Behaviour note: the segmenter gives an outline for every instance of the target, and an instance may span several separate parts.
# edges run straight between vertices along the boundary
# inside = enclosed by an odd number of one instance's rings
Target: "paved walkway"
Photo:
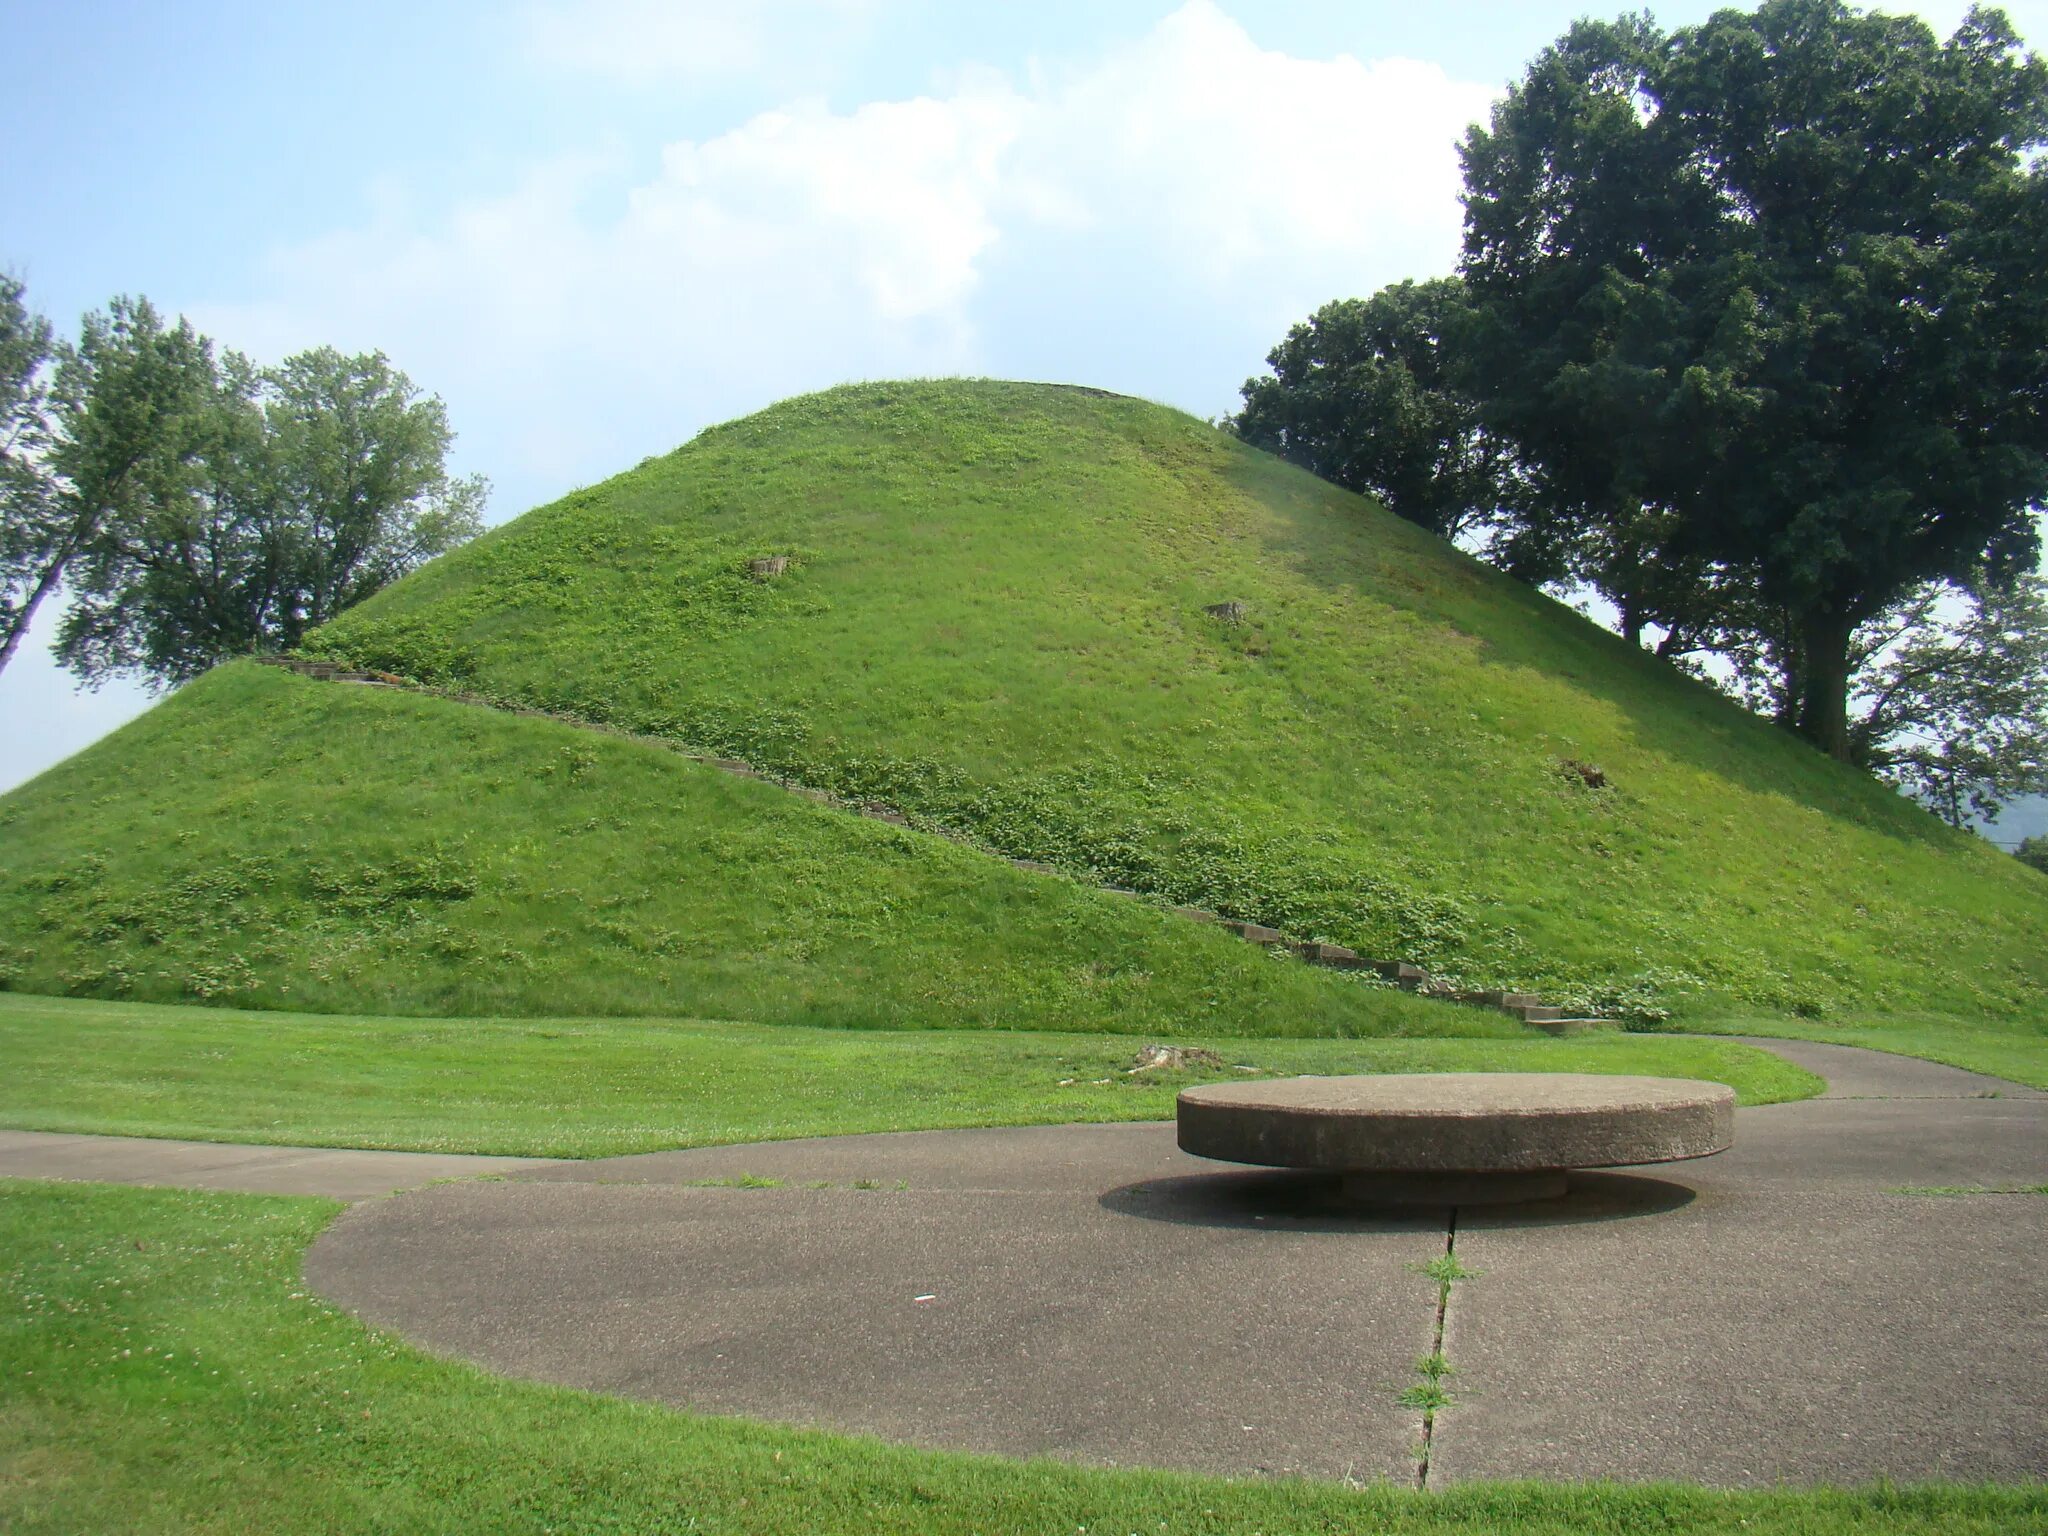
[[[355,1201],[452,1179],[475,1178],[542,1166],[542,1160],[487,1156],[228,1144],[161,1139],[0,1130],[0,1177],[67,1179],[272,1194],[313,1195]]]
[[[381,1327],[507,1373],[718,1412],[872,1433],[924,1445],[1234,1472],[1277,1472],[1442,1485],[1478,1477],[1685,1479],[1721,1485],[2048,1476],[2048,1198],[1987,1192],[2048,1180],[2048,1101],[2041,1094],[1942,1066],[1829,1045],[1760,1041],[1831,1078],[1827,1098],[1741,1111],[1731,1152],[1692,1164],[1579,1176],[1566,1200],[1525,1208],[1476,1208],[1392,1220],[1343,1211],[1327,1180],[1232,1170],[1178,1152],[1170,1125],[1113,1125],[865,1136],[507,1167],[512,1160],[282,1152],[271,1168],[131,1161],[135,1148],[176,1149],[171,1157],[260,1158],[261,1150],[75,1137],[30,1157],[18,1133],[0,1137],[0,1170],[258,1188],[330,1180],[309,1159],[377,1159],[361,1176],[381,1191],[485,1167],[510,1177],[415,1189],[354,1207],[308,1255],[307,1276],[318,1290]],[[1455,1401],[1425,1425],[1399,1398],[1435,1343],[1438,1290],[1420,1266],[1451,1251],[1472,1276],[1455,1286],[1440,1326]]]

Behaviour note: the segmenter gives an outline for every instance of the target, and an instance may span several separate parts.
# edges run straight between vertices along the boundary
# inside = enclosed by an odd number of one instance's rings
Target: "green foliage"
[[[2048,792],[2048,582],[2036,575],[2001,583],[1981,583],[1967,597],[1967,611],[1953,622],[1913,625],[1875,657],[1858,691],[1869,698],[1853,727],[1856,752],[1955,826],[1968,826],[1976,816],[1990,819],[2015,798]]]
[[[192,457],[210,432],[215,370],[209,344],[183,321],[168,328],[147,300],[116,298],[103,313],[87,315],[78,344],[55,352],[55,374],[44,380],[43,365],[52,355],[47,324],[35,319],[24,326],[18,285],[11,285],[6,304],[15,427],[33,458],[28,474],[11,473],[9,498],[0,511],[0,551],[5,551],[0,606],[7,627],[0,643],[0,668],[13,657],[37,610],[114,529],[136,526],[155,507],[178,495]]]
[[[2020,863],[2048,875],[2048,836],[2034,836],[2022,840],[2014,852]]]
[[[54,350],[49,321],[27,309],[22,282],[0,273],[0,670],[12,657],[36,609],[53,585],[52,565],[64,543],[65,522],[57,502],[54,479],[45,460],[50,434],[47,369]]]
[[[1744,592],[1754,613],[1783,622],[1769,637],[1790,681],[1797,726],[1826,751],[1848,758],[1849,654],[1853,632],[1926,580],[1963,580],[1987,560],[2007,572],[2031,565],[2039,540],[2028,509],[2048,493],[2048,416],[2039,408],[2048,348],[2048,169],[2031,155],[2048,137],[2048,67],[2026,55],[1998,11],[1973,11],[1945,46],[1917,19],[1860,13],[1838,0],[1770,0],[1752,15],[1730,10],[1668,35],[1645,15],[1576,25],[1466,140],[1466,281],[1480,315],[1473,375],[1486,383],[1488,416],[1579,505],[1658,508],[1670,525],[1648,528],[1657,560],[1697,563],[1705,582]]]
[[[186,397],[175,420],[138,433],[152,455],[168,455],[168,468],[123,496],[87,493],[106,473],[86,451],[122,405],[122,380],[148,348],[165,344],[141,322],[154,319],[144,304],[131,315],[117,304],[109,319],[88,316],[85,342],[60,373],[67,402],[57,463],[71,474],[79,506],[100,508],[64,573],[74,598],[60,631],[56,653],[89,682],[127,671],[161,684],[180,683],[226,657],[294,645],[309,628],[478,531],[485,488],[482,479],[452,480],[443,464],[452,437],[441,401],[425,398],[378,353],[350,358],[321,347],[264,372],[232,352],[215,364],[207,345],[182,326],[173,334],[191,343]]]
[[[2022,872],[1852,770],[1829,764],[1674,670],[1381,510],[1170,410],[1057,387],[954,382],[841,388],[709,431],[683,450],[498,529],[349,612],[308,640],[309,652],[742,759],[802,783],[883,802],[997,851],[1453,974],[1654,1022],[1729,1002],[1818,1015],[1859,1004],[2014,1014],[2035,1006],[2048,981],[2036,934],[2048,912]],[[1565,758],[1601,764],[1607,788],[1559,776]],[[782,577],[748,580],[749,559],[793,554]],[[1225,599],[1247,604],[1246,622],[1226,625],[1201,610]]]
[[[1340,486],[1376,497],[1393,513],[1448,539],[1473,534],[1493,524],[1520,488],[1512,447],[1484,428],[1477,401],[1456,376],[1462,330],[1470,321],[1460,280],[1394,284],[1368,299],[1334,301],[1297,326],[1266,358],[1272,374],[1245,381],[1242,408],[1226,425],[1248,444],[1267,449]]]
[[[744,1531],[759,1536],[856,1531],[884,1536],[1002,1536],[1083,1530],[1213,1536],[1252,1531],[1409,1536],[1538,1536],[1652,1530],[1671,1536],[1797,1531],[1807,1536],[1983,1536],[2039,1528],[2048,1505],[2038,1488],[1717,1491],[1661,1485],[1463,1483],[1428,1493],[1277,1478],[1233,1480],[922,1451],[877,1441],[698,1415],[494,1376],[417,1352],[305,1294],[304,1251],[337,1209],[328,1201],[18,1182],[0,1196],[0,1467],[0,1525],[21,1536],[71,1536],[72,1532],[232,1530],[245,1536],[403,1532],[434,1536],[476,1533]]]

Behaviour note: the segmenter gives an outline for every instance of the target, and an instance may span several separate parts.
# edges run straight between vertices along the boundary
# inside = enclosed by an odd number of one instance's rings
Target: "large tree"
[[[20,280],[0,274],[0,670],[10,661],[48,588],[51,550],[57,542],[54,478],[47,463],[49,436],[47,369],[54,350],[49,322],[28,309]]]
[[[1395,284],[1366,299],[1336,300],[1293,328],[1267,358],[1272,373],[1245,381],[1242,409],[1226,423],[1246,442],[1268,449],[1335,483],[1379,498],[1393,513],[1449,539],[1473,533],[1495,521],[1516,490],[1516,467],[1511,447],[1482,424],[1477,403],[1453,372],[1460,350],[1456,334],[1467,316],[1462,285],[1456,278]]]
[[[1463,149],[1468,193],[1464,278],[1478,314],[1472,356],[1489,416],[1542,474],[1582,506],[1655,507],[1667,515],[1647,558],[1663,567],[1691,564],[1784,626],[1770,641],[1795,664],[1790,722],[1829,753],[1853,755],[1848,704],[1856,631],[1925,583],[2030,567],[2039,550],[2032,509],[2048,492],[2048,169],[2027,160],[2048,136],[2048,77],[1996,11],[1973,11],[1945,45],[1916,19],[1862,14],[1836,0],[1772,0],[1752,15],[1730,11],[1669,35],[1643,17],[1580,24],[1539,59]]]
[[[444,463],[452,439],[442,402],[419,391],[379,353],[349,357],[322,347],[263,372],[232,352],[208,371],[201,398],[177,426],[177,473],[152,480],[149,493],[103,519],[70,568],[72,603],[59,630],[57,656],[87,682],[126,672],[161,686],[183,681],[230,655],[292,647],[311,628],[478,531],[486,487],[481,477],[451,478]],[[80,424],[90,424],[95,406],[89,391]]]
[[[37,320],[22,329],[19,285],[8,307],[15,332],[12,404],[19,455],[0,514],[0,549],[4,549],[4,635],[0,635],[0,668],[13,657],[42,603],[61,589],[68,574],[110,526],[132,520],[178,492],[188,471],[195,429],[209,408],[215,368],[208,343],[182,321],[168,328],[147,300],[116,298],[104,312],[87,315],[78,344],[54,349],[54,374],[46,377],[43,365],[52,355],[47,324]]]

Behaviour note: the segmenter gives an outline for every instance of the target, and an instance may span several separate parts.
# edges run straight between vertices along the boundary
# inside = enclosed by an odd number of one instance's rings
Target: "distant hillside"
[[[1568,611],[1354,497],[1161,406],[1056,386],[949,382],[849,387],[785,403],[517,520],[377,596],[316,636],[316,653],[470,692],[632,727],[956,827],[1007,854],[1490,984],[1651,1018],[1733,1008],[1818,1015],[1866,1007],[2019,1016],[2048,998],[2048,882]],[[446,968],[449,992],[407,1006],[529,1012],[547,989],[520,979],[524,962],[560,980],[609,950],[595,900],[651,912],[690,883],[689,918],[648,918],[703,976],[715,931],[738,978],[808,942],[796,917],[757,943],[719,919],[830,885],[883,848],[766,788],[705,785],[683,764],[633,769],[633,789],[581,833],[569,740],[476,761],[497,726],[487,711],[233,672],[197,686],[136,726],[224,744],[213,774],[263,774],[297,729],[347,729],[365,744],[346,759],[313,740],[286,751],[267,779],[299,862],[397,858],[408,844],[523,874],[518,898],[476,896],[457,927],[481,948]],[[198,757],[186,797],[152,781],[151,757],[124,734],[1,801],[0,912],[19,946],[36,903],[23,883],[92,858],[135,899],[203,875],[171,857],[203,790]],[[1066,1008],[1103,944],[1099,919],[1040,908],[1040,939],[975,937],[1033,883],[1003,866],[946,849],[953,894],[873,907],[860,932],[879,955],[910,946],[951,980],[866,1000],[903,1018],[961,1006],[950,990],[1007,955],[1010,1018]],[[1220,935],[1169,936],[1167,916],[1074,891],[1063,902],[1109,902],[1137,945],[1110,969],[1145,1007],[1332,1012],[1319,1029],[1406,1027],[1349,1013],[1358,984],[1268,957],[1226,955]],[[407,971],[358,963],[354,981],[302,979],[326,1007],[381,1007]],[[616,849],[562,883],[561,916],[542,920],[534,860],[570,859],[592,837]],[[415,779],[445,796],[430,810],[337,815],[358,772],[376,780],[367,806],[405,806]],[[739,847],[773,816],[772,852],[728,860],[694,827],[709,805]],[[863,994],[861,979],[827,985],[853,950],[814,949],[817,997]],[[293,724],[314,709],[379,712],[343,726]],[[667,993],[634,983],[614,1006],[654,1008]]]
[[[1982,834],[1999,845],[2009,847],[2026,838],[2048,836],[2048,796],[2036,796],[2018,800],[2005,807],[1995,823],[1980,828]]]

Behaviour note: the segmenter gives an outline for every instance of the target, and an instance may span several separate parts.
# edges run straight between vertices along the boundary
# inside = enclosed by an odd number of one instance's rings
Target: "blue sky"
[[[959,5],[920,0],[617,0],[486,4],[5,3],[8,89],[0,95],[0,258],[63,331],[116,292],[141,293],[264,362],[316,343],[382,351],[450,406],[458,469],[490,476],[496,522],[773,400],[847,379],[953,372],[1083,381],[1220,414],[1289,323],[1328,299],[1451,269],[1458,245],[1456,138],[1539,48],[1589,7],[1577,0],[1424,5],[1325,1]],[[68,755],[148,702],[131,686],[80,695],[34,643],[0,679],[0,789]],[[2048,40],[2048,0],[2007,7],[2023,36]],[[1963,5],[1911,5],[1945,33]],[[1667,24],[1700,19],[1712,6],[1658,6]]]

